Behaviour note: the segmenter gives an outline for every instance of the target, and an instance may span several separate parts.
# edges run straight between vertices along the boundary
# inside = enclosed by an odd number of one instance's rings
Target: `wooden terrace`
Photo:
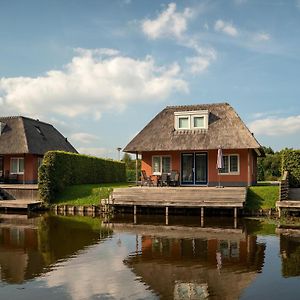
[[[38,185],[34,184],[0,184],[0,209],[16,209],[31,210],[36,208],[40,206],[41,202],[39,199],[38,189]]]
[[[285,172],[281,181],[280,182],[280,188],[279,201],[276,202],[276,208],[278,209],[279,213],[279,217],[281,217],[282,208],[283,209],[289,211],[299,211],[300,209],[300,188],[289,188],[288,172]]]
[[[204,208],[223,208],[234,209],[234,216],[237,217],[237,212],[239,208],[243,208],[246,198],[247,191],[246,187],[226,187],[222,188],[212,187],[133,187],[129,188],[118,188],[114,189],[107,203],[115,208],[132,206],[135,215],[138,207],[152,207],[165,208],[167,216],[169,207],[175,208],[201,208],[201,216],[204,216]]]

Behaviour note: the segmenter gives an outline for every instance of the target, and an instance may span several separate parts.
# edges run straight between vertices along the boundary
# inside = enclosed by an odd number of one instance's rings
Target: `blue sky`
[[[256,0],[198,1],[157,1],[129,0],[104,1],[96,0],[74,1],[58,0],[45,1],[41,0],[15,1],[0,1],[0,115],[24,115],[51,122],[82,152],[105,157],[117,157],[116,147],[124,147],[164,106],[221,102],[229,102],[254,133],[261,144],[270,146],[277,150],[286,147],[300,148],[300,4],[299,0],[279,1]]]

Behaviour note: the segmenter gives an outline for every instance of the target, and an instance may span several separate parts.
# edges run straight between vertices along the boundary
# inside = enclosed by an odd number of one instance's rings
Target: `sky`
[[[8,1],[0,0],[0,116],[21,115],[36,118],[51,123],[64,134],[79,152],[102,157],[118,158],[117,147],[124,147],[150,120],[166,106],[226,102],[231,104],[261,144],[277,150],[287,147],[300,149],[300,0],[187,0],[183,1],[117,0],[113,1],[87,0],[46,0]]]

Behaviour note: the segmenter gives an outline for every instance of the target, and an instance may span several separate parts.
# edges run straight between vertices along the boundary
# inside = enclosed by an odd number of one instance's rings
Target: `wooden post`
[[[167,205],[165,209],[166,217],[166,225],[168,225],[168,207]]]
[[[134,207],[134,215],[136,215],[136,205],[134,205],[133,209]]]
[[[136,152],[136,186],[138,186],[138,152]]]
[[[236,220],[237,216],[237,207],[235,207],[234,210],[234,217]]]
[[[237,218],[234,218],[234,229],[237,229]]]
[[[201,218],[205,217],[204,216],[204,207],[201,207]]]
[[[278,215],[280,219],[281,217],[281,209],[282,208],[278,207]]]

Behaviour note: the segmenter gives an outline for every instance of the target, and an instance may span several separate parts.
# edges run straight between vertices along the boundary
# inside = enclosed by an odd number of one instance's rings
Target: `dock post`
[[[135,225],[137,221],[136,214],[136,205],[134,205],[134,223]]]
[[[235,207],[234,210],[234,217],[236,220],[237,216],[237,207]]]
[[[281,208],[279,206],[278,211],[278,215],[280,219],[281,217]]]
[[[168,225],[168,207],[167,205],[165,209],[166,217],[166,225]]]
[[[204,207],[201,207],[201,227],[204,227]]]

